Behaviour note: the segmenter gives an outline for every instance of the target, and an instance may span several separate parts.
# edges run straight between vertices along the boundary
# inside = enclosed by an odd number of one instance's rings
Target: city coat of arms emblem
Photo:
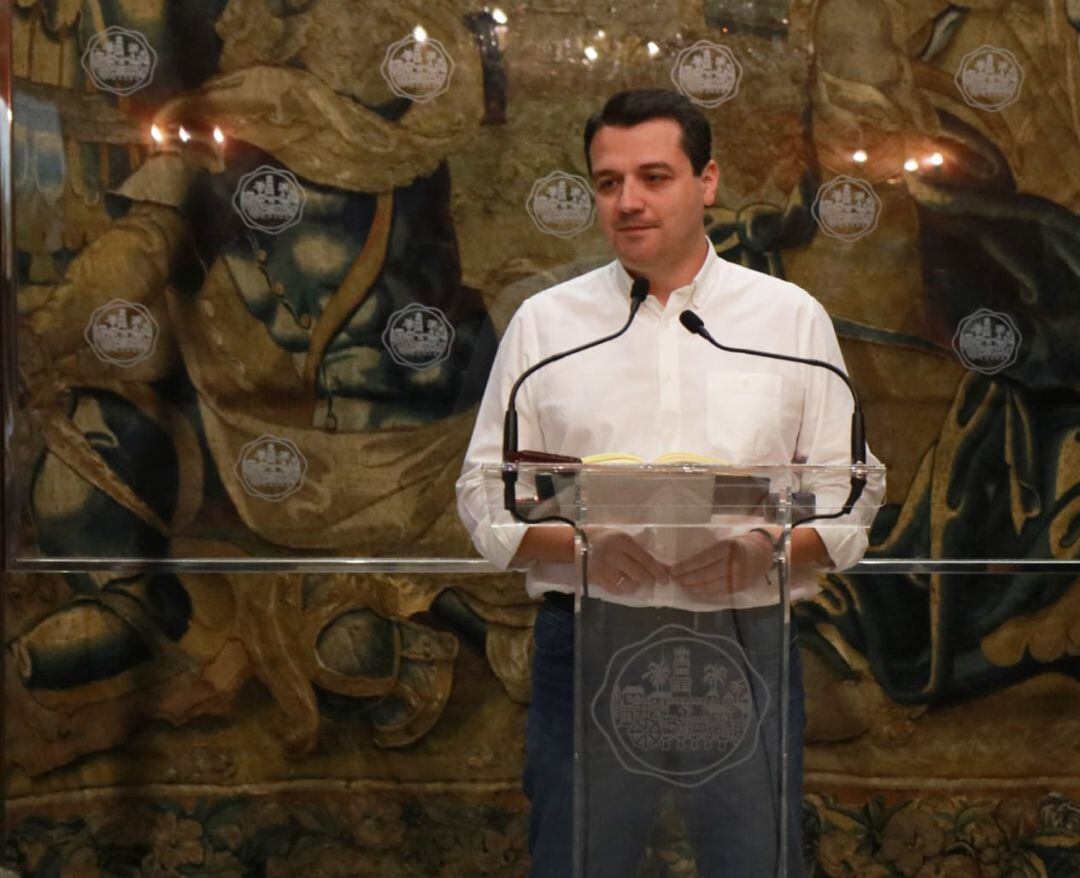
[[[996,112],[1016,101],[1019,96],[1024,77],[1024,71],[1015,55],[1010,50],[984,45],[962,57],[954,80],[965,101],[973,107]]]
[[[742,66],[729,47],[702,40],[678,53],[671,72],[671,78],[677,89],[686,97],[699,105],[712,108],[718,106],[734,97],[737,93],[742,76]]]
[[[88,42],[81,59],[82,66],[98,89],[122,96],[127,96],[143,88],[152,81],[157,61],[157,54],[147,39],[139,32],[114,26],[94,35]]]
[[[538,230],[544,233],[566,238],[573,237],[586,229],[592,224],[595,209],[590,186],[583,177],[556,170],[535,182],[526,203],[527,210]]]
[[[877,226],[881,211],[881,201],[870,184],[857,178],[846,176],[839,176],[821,186],[814,201],[811,211],[820,228],[826,235],[846,241],[854,241],[871,233]]]
[[[301,221],[306,200],[306,193],[294,174],[287,170],[267,165],[263,165],[241,177],[233,197],[234,208],[249,228],[271,234],[279,234]]]
[[[381,69],[382,75],[394,94],[418,103],[425,103],[445,92],[449,87],[455,64],[440,40],[424,35],[422,39],[413,34],[388,46]]]
[[[624,646],[611,656],[601,685],[591,700],[591,716],[625,770],[655,777],[685,788],[697,787],[751,757],[759,746],[761,727],[770,704],[769,686],[734,639],[720,635],[706,635],[680,625],[665,625],[639,641]]]
[[[449,357],[455,334],[453,326],[439,309],[413,304],[394,312],[388,321],[382,339],[393,360],[400,365],[419,371],[423,371],[441,363]]]
[[[967,369],[990,375],[995,374],[1014,364],[1017,360],[1022,337],[1019,329],[1008,314],[980,308],[960,321],[953,339],[953,349]]]
[[[130,367],[148,358],[153,354],[159,334],[159,327],[150,312],[144,305],[120,299],[115,299],[96,309],[92,314],[83,335],[96,356],[103,361],[124,367]]]
[[[250,495],[274,502],[279,502],[299,490],[307,470],[307,460],[292,440],[270,435],[263,435],[244,445],[240,450],[235,467],[235,472],[245,491]]]

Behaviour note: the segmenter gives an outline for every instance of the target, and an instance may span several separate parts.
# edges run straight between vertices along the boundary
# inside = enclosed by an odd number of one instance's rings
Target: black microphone
[[[512,461],[518,456],[518,424],[515,404],[518,391],[525,380],[541,368],[571,355],[616,339],[628,330],[638,310],[647,297],[650,285],[647,278],[639,277],[633,281],[630,292],[631,305],[629,315],[624,325],[617,331],[604,337],[542,359],[526,370],[518,377],[510,392],[504,419],[503,446],[502,457],[504,464]],[[517,517],[515,483],[516,485],[516,471],[503,468],[504,492],[504,507]]]
[[[851,428],[851,458],[854,465],[865,464],[867,451],[864,419],[860,401],[854,385],[842,370],[830,363],[818,359],[726,346],[715,340],[706,328],[700,317],[690,309],[680,312],[680,322],[691,333],[700,336],[719,349],[723,351],[805,364],[827,369],[842,379],[853,397],[853,410]],[[813,517],[818,518],[838,517],[849,514],[865,488],[867,477],[866,471],[860,468],[852,474],[850,492],[840,512],[834,515]]]

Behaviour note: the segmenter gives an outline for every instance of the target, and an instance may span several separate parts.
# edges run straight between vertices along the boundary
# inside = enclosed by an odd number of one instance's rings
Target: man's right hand
[[[622,531],[610,528],[593,527],[587,530],[589,542],[589,580],[609,593],[624,594],[668,579],[669,568],[657,560],[630,536]],[[534,561],[568,563],[574,562],[574,531],[570,526],[543,526],[529,527],[514,559],[516,563]]]
[[[589,542],[589,580],[611,594],[624,594],[667,580],[669,571],[668,567],[657,560],[632,537],[623,531],[605,528],[591,528],[587,531]]]

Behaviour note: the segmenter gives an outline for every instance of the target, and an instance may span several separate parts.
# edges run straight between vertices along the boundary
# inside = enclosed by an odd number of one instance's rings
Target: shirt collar
[[[712,242],[707,238],[709,244],[703,264],[689,285],[679,289],[687,291],[690,305],[697,307],[701,306],[706,302],[711,292],[715,289],[724,269],[724,262],[716,253]],[[613,262],[615,284],[621,296],[628,300],[633,278],[619,260]]]

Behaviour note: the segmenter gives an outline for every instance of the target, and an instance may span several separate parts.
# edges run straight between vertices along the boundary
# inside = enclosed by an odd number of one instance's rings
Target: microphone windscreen
[[[699,334],[704,328],[704,324],[700,317],[694,312],[687,309],[680,313],[679,319],[683,326],[690,332],[694,334]]]
[[[644,277],[638,277],[633,281],[630,292],[631,299],[637,301],[644,301],[648,294],[650,286],[649,280]]]

